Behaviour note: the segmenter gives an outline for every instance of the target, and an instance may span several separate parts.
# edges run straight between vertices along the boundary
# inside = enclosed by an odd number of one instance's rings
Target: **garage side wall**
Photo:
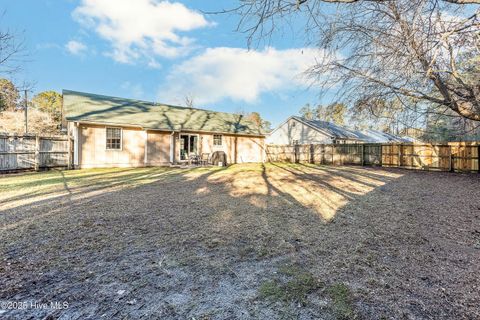
[[[267,144],[286,145],[293,145],[295,140],[299,144],[325,144],[332,143],[332,139],[328,136],[308,126],[301,122],[294,119],[290,119],[290,120],[284,123],[273,132],[267,138]]]

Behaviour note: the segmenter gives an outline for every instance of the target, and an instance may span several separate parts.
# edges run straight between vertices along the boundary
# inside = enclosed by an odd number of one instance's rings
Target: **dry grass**
[[[352,167],[329,167],[275,163],[269,164],[236,165],[228,168],[202,168],[187,170],[166,168],[106,169],[20,174],[0,178],[0,301],[68,301],[70,307],[64,310],[42,309],[0,310],[0,318],[42,318],[48,316],[76,319],[93,318],[127,318],[150,317],[166,319],[285,318],[313,319],[356,318],[415,318],[468,319],[479,318],[477,277],[480,270],[480,199],[479,176]]]

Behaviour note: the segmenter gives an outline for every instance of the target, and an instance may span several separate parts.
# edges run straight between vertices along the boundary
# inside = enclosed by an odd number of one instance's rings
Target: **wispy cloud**
[[[36,45],[36,49],[39,50],[57,49],[58,49],[62,50],[63,48],[62,46],[56,43],[46,42],[48,43],[40,43]]]
[[[193,96],[198,104],[214,103],[224,99],[229,99],[251,103],[255,102],[262,93],[277,91],[287,91],[297,88],[307,86],[307,82],[302,73],[315,64],[316,59],[325,57],[324,52],[311,48],[303,48],[279,50],[270,47],[260,51],[237,48],[220,47],[207,49],[201,54],[173,67],[166,79],[166,84],[159,89],[159,99],[163,101],[181,101],[186,92]]]
[[[75,40],[71,40],[65,45],[65,49],[70,53],[76,55],[80,55],[84,53],[88,48],[86,45],[81,42]]]
[[[137,0],[133,2],[129,0],[82,0],[80,5],[73,12],[74,19],[87,29],[93,30],[101,37],[111,43],[111,50],[106,54],[117,61],[123,63],[132,63],[143,58],[152,68],[160,65],[155,61],[155,56],[168,57],[176,57],[187,53],[192,47],[195,40],[189,37],[180,35],[180,32],[185,32],[211,25],[202,14],[188,8],[184,5],[177,2],[146,0]]]

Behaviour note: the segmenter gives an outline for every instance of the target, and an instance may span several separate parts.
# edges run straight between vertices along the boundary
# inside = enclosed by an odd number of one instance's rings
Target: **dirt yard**
[[[284,164],[251,164],[222,168],[174,169],[167,168],[113,169],[34,173],[0,177],[0,319],[133,319],[137,318],[186,319],[480,319],[480,175],[408,171],[353,167],[336,167]]]

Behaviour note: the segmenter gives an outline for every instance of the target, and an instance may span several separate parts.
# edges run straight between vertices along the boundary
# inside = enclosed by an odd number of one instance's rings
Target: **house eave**
[[[81,124],[94,125],[105,125],[122,127],[135,128],[149,131],[170,132],[200,133],[210,134],[214,134],[231,135],[241,136],[258,137],[265,138],[265,134],[235,132],[221,131],[196,130],[184,129],[173,129],[155,128],[147,127],[131,124],[116,123],[112,122],[104,121],[89,121],[81,120],[73,118],[66,118],[67,122],[73,122]]]

